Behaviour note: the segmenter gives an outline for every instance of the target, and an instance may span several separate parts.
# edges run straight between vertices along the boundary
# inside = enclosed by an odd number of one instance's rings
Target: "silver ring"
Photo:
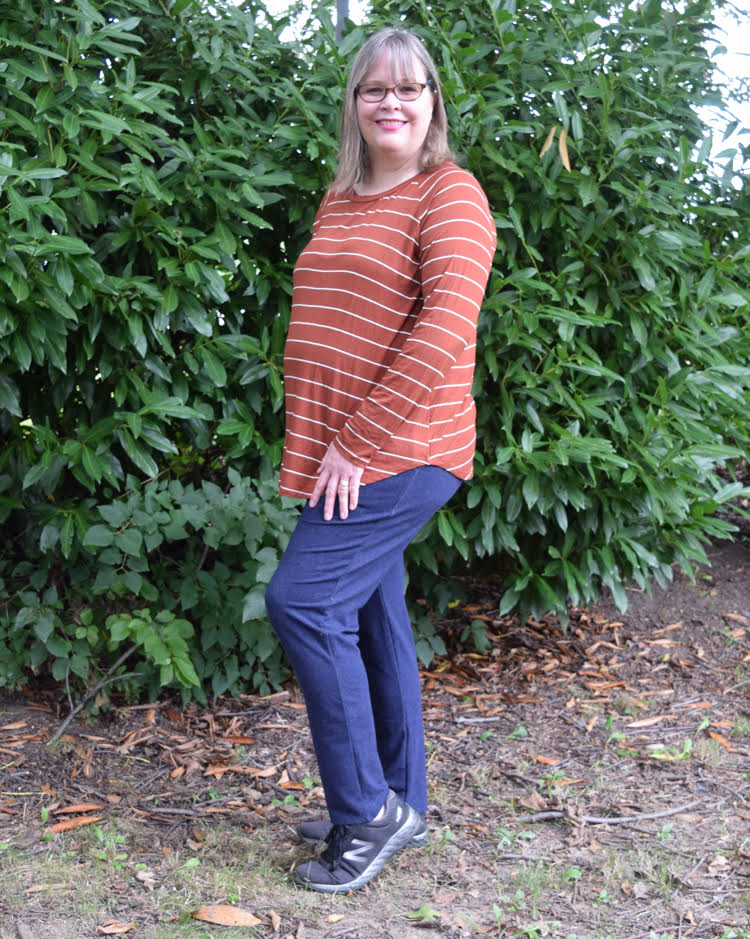
[[[345,480],[341,480],[339,483],[339,488],[343,488],[345,489],[349,487],[349,483]]]

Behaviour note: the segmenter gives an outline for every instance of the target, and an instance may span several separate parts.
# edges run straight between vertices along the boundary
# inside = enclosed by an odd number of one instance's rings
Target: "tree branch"
[[[661,818],[682,813],[700,804],[701,800],[696,800],[687,804],[670,809],[652,813],[648,813],[630,816],[600,817],[583,815],[579,816],[560,810],[545,811],[519,817],[516,821],[531,823],[563,818],[572,821],[580,821],[590,824],[622,824]]]
[[[98,693],[105,686],[126,677],[141,674],[133,672],[118,676],[110,677],[137,649],[138,645],[131,645],[110,668],[106,673],[105,677],[97,683],[94,687],[79,703],[76,707],[72,708],[68,715],[57,730],[50,738],[47,742],[47,747],[51,746],[59,740],[67,727],[74,718],[85,706],[88,701]]]

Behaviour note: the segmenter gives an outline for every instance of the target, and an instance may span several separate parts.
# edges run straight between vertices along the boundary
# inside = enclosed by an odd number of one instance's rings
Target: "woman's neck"
[[[356,184],[355,191],[360,195],[375,195],[381,192],[385,192],[412,178],[420,172],[420,168],[411,164],[389,168],[382,168],[371,171],[368,179]]]

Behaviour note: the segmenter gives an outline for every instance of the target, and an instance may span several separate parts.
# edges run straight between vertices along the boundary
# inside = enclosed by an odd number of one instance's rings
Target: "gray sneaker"
[[[391,790],[382,811],[382,816],[370,822],[356,825],[332,825],[326,839],[326,846],[319,858],[303,864],[294,871],[294,879],[302,886],[324,893],[343,893],[358,889],[378,874],[386,862],[407,844],[413,837],[421,820],[419,815]]]
[[[325,819],[301,822],[296,828],[296,832],[302,841],[312,844],[326,841],[332,827],[330,820]],[[421,847],[427,843],[429,833],[423,817],[418,814],[418,823],[413,836],[407,847]]]

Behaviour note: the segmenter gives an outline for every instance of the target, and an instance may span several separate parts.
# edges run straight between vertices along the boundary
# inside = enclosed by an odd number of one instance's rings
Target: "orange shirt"
[[[284,353],[286,430],[280,481],[282,495],[310,497],[316,480],[318,467],[331,440],[343,455],[364,469],[363,485],[424,464],[440,466],[462,479],[471,478],[475,441],[475,407],[471,396],[476,344],[476,324],[496,245],[496,232],[485,195],[472,175],[449,162],[372,197],[328,191],[313,224],[313,236],[295,266],[291,320]]]

